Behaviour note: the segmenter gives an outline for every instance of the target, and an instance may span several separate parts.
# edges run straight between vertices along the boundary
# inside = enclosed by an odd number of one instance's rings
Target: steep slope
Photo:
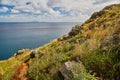
[[[99,76],[99,79],[108,80],[114,79],[115,80],[120,80],[120,75],[119,77],[120,71],[120,22],[120,4],[115,4],[106,7],[102,10],[93,14],[90,19],[88,19],[85,23],[81,25],[77,25],[74,27],[72,29],[68,34],[51,42],[51,43],[45,45],[34,50],[29,50],[26,53],[24,49],[22,53],[23,54],[18,54],[16,55],[12,58],[8,60],[0,62],[0,72],[3,79],[4,80],[10,80],[8,79],[18,80],[25,78],[32,80],[63,80],[63,79],[59,71],[60,68],[65,62],[70,61],[81,61],[88,73],[92,74],[96,78],[97,80]],[[87,76],[87,80],[91,80],[91,76],[92,78],[93,76],[85,75]],[[78,78],[74,80],[80,80],[80,77],[76,77]],[[17,79],[15,79],[14,75],[15,76],[17,76]],[[24,64],[26,66],[23,66],[23,62]],[[22,71],[24,72],[18,72],[20,71],[18,70]],[[7,63],[9,62],[10,64]],[[21,68],[22,65],[22,70]]]

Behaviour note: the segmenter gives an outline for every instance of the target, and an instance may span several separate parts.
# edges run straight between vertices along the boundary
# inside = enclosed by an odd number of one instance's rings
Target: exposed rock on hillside
[[[63,75],[65,79],[70,80],[79,80],[77,79],[82,80],[95,80],[95,78],[93,77],[85,71],[84,67],[80,61],[79,62],[71,61],[67,61],[69,62],[65,62],[64,64],[60,69],[61,74]],[[90,77],[87,77],[88,76]]]

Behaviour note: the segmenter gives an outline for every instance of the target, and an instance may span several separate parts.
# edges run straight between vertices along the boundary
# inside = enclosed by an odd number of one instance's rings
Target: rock
[[[98,17],[103,16],[101,15],[105,14],[106,11],[101,11],[97,12],[94,12],[92,15],[90,19],[96,19]]]
[[[14,56],[17,56],[17,53],[14,53]]]
[[[112,8],[116,7],[120,7],[120,4],[112,4],[110,5],[105,7],[103,10],[112,10]]]
[[[19,55],[23,53],[23,50],[19,50],[17,53],[17,55]]]
[[[21,49],[23,50],[18,50],[18,52],[13,55],[16,56],[17,56],[25,53],[31,51],[28,49]]]
[[[69,34],[68,36],[67,34],[63,36],[63,40],[65,40],[69,38]]]
[[[30,56],[30,58],[35,58],[35,54],[33,53],[31,53]]]
[[[35,54],[39,52],[36,50],[32,50],[30,54],[30,58],[35,58]]]
[[[76,80],[76,78],[78,80],[77,76],[78,78],[78,75],[83,75],[84,71],[83,66],[81,62],[69,61],[67,62],[63,63],[65,64],[60,68],[60,71],[63,76],[66,80]],[[80,77],[79,80],[87,80],[84,76],[82,77]]]
[[[90,74],[88,73],[87,72],[83,65],[82,66],[82,62],[78,61],[80,62],[71,61],[67,61],[69,62],[65,62],[63,66],[61,67],[59,71],[60,71],[65,80],[96,80],[96,78]]]
[[[69,39],[70,38],[78,34],[79,32],[80,34],[82,29],[83,31],[83,27],[82,26],[78,24],[79,25],[77,25],[74,27],[72,29],[68,34]]]
[[[57,38],[57,41],[61,41],[64,40],[60,37],[61,38]]]

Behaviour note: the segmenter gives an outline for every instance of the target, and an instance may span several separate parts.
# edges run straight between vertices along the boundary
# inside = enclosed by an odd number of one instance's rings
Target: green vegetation
[[[20,66],[20,64],[24,62],[28,64],[29,64],[29,66],[27,76],[30,80],[63,80],[61,75],[60,74],[59,70],[60,68],[65,62],[70,61],[82,61],[82,62],[84,66],[83,71],[84,69],[84,73],[77,75],[75,79],[72,80],[79,80],[84,77],[87,77],[87,80],[94,80],[95,77],[97,79],[110,80],[114,78],[116,80],[120,80],[119,72],[120,68],[120,4],[115,4],[117,5],[112,5],[105,7],[102,11],[94,13],[91,18],[81,25],[76,25],[66,37],[56,40],[55,40],[48,44],[43,46],[36,49],[35,58],[30,58],[29,54],[30,56],[31,51],[23,51],[23,54],[18,55],[8,60],[0,62],[0,73],[2,76],[3,80],[8,80],[12,79],[14,74],[15,74],[16,69]],[[80,66],[75,66],[76,68]],[[87,74],[92,74],[90,75]],[[5,76],[7,75],[8,77]]]

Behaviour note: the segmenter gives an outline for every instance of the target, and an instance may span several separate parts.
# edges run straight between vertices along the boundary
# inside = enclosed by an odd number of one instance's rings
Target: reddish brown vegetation
[[[28,64],[26,63],[22,63],[18,68],[13,76],[13,80],[30,80],[27,78],[27,74],[28,72],[27,73],[28,69]]]

